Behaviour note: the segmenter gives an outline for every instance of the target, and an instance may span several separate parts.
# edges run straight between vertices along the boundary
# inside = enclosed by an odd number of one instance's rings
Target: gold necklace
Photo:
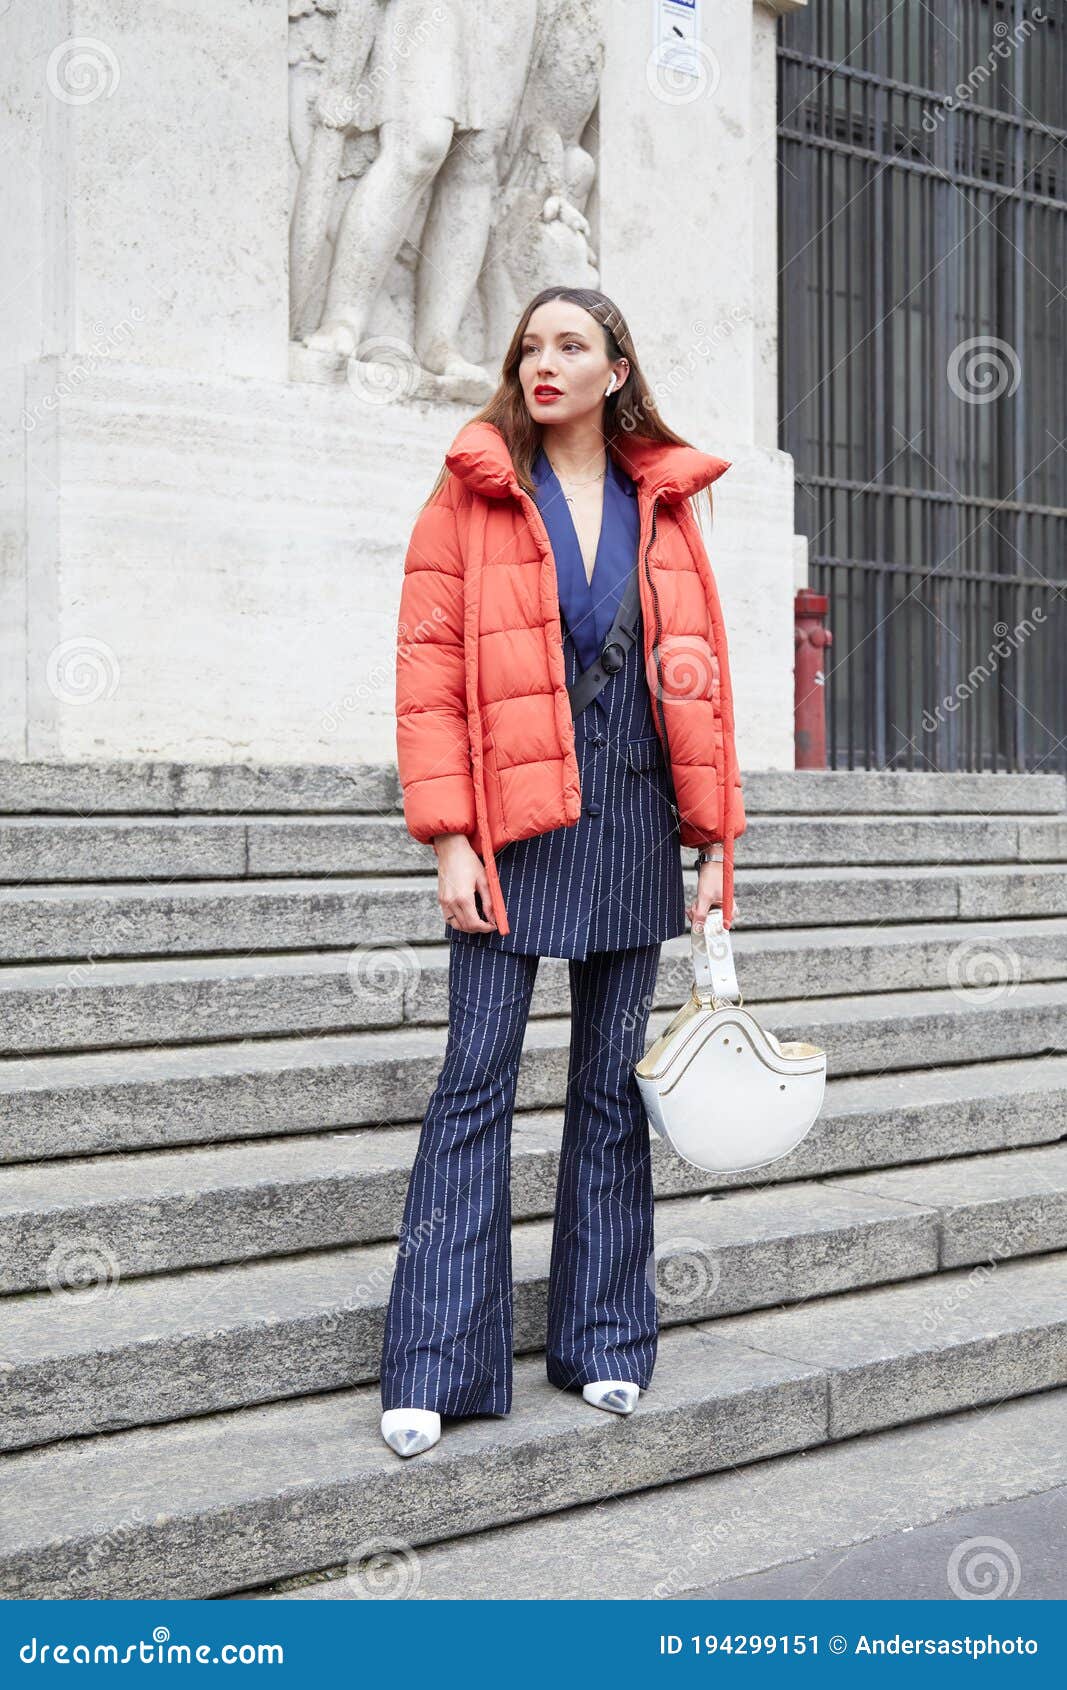
[[[593,484],[604,480],[606,472],[606,466],[596,475],[583,481],[575,481],[568,478],[565,484],[563,477],[554,468],[548,460],[560,484],[567,502],[573,502],[573,498],[566,490],[567,486],[578,488]]]

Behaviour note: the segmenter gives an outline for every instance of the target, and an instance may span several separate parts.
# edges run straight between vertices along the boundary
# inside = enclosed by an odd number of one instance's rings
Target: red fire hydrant
[[[824,650],[832,644],[832,633],[822,624],[829,605],[828,596],[801,587],[795,594],[795,768],[800,769],[824,769],[826,765],[826,730]]]

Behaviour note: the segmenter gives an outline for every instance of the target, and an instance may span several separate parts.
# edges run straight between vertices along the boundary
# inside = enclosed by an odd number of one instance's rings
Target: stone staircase
[[[827,1048],[830,1075],[821,1119],[794,1157],[744,1178],[703,1176],[654,1143],[661,1339],[653,1386],[630,1419],[601,1414],[547,1384],[540,1348],[569,1035],[567,963],[541,961],[520,1077],[512,1149],[516,1371],[513,1415],[448,1423],[435,1450],[403,1463],[379,1439],[376,1373],[401,1205],[447,1023],[447,956],[431,854],[405,833],[391,769],[3,765],[0,769],[0,1448],[0,1595],[35,1598],[346,1594],[345,1574],[385,1547],[402,1569],[430,1548],[441,1594],[476,1596],[495,1532],[548,1530],[562,1510],[650,1508],[660,1486],[703,1486],[741,1466],[757,1480],[799,1452],[854,1461],[857,1443],[1039,1394],[1046,1418],[1067,1376],[1067,798],[1063,776],[755,773],[745,780],[749,828],[739,845],[734,946],[745,1001],[780,1038],[812,1038]],[[688,939],[664,946],[650,1040],[689,992]]]

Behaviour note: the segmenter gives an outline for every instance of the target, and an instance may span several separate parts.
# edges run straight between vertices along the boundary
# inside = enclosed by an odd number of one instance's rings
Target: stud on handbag
[[[651,1125],[683,1159],[708,1172],[738,1172],[763,1166],[788,1154],[801,1142],[818,1116],[825,1090],[826,1053],[820,1046],[800,1041],[781,1043],[742,1004],[728,930],[723,927],[721,908],[710,911],[701,933],[690,929],[694,975],[693,993],[633,1068]]]

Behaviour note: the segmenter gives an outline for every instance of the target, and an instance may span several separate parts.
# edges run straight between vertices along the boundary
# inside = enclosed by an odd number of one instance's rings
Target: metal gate
[[[1032,6],[992,0],[815,0],[779,24],[780,444],[796,459],[796,532],[809,537],[809,586],[828,595],[827,734],[830,767],[960,770],[1062,770],[1067,768],[1067,446],[1067,15],[1058,0]]]

